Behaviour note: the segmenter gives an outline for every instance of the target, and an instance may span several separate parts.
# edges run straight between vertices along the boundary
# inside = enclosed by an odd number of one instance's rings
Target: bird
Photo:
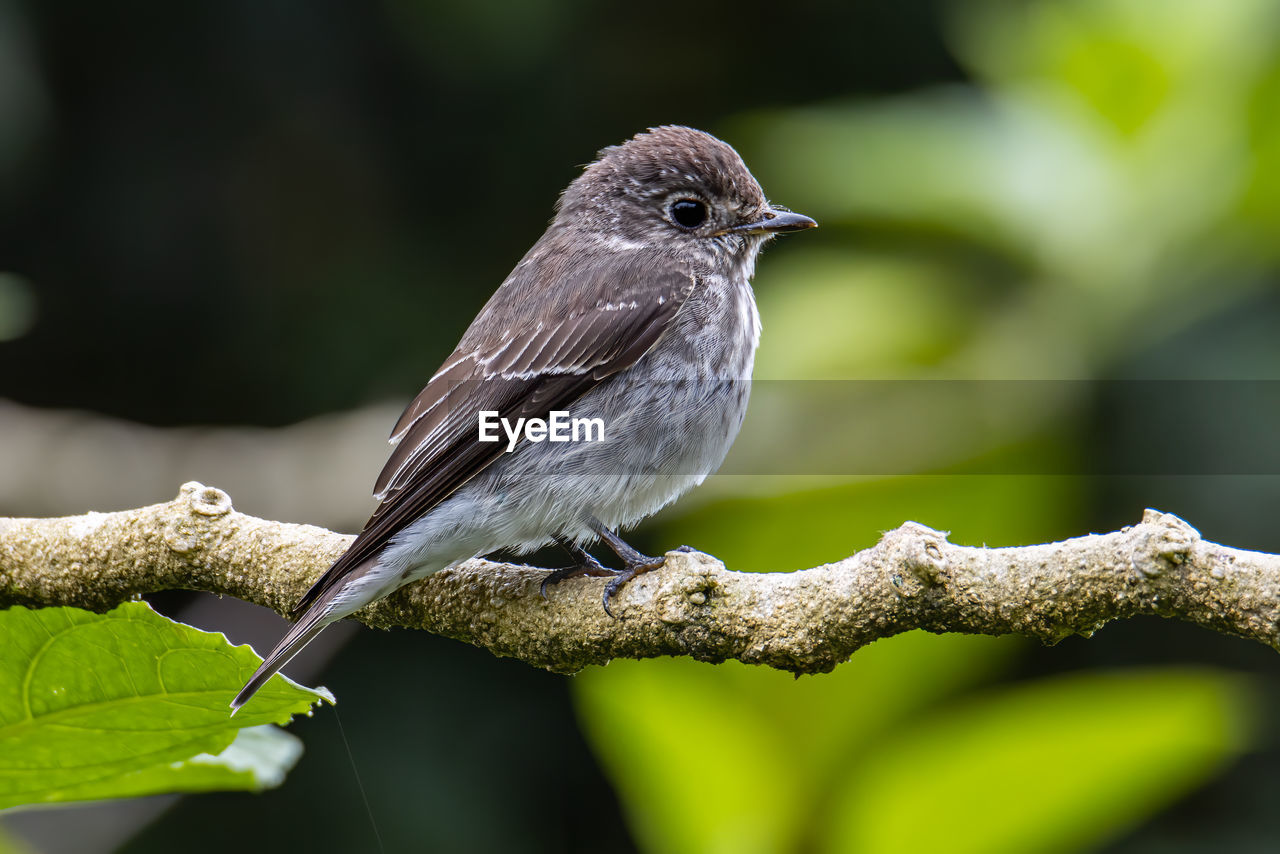
[[[574,562],[545,576],[540,592],[574,575],[609,577],[602,594],[603,609],[615,618],[613,597],[628,580],[665,562],[635,550],[619,534],[699,484],[720,466],[743,422],[761,325],[751,284],[760,250],[773,236],[816,227],[815,220],[770,202],[734,148],[706,132],[675,124],[651,128],[602,151],[562,193],[547,229],[488,300],[453,351],[404,411],[391,434],[392,451],[375,485],[376,509],[352,544],[310,588],[293,609],[294,623],[231,702],[232,714],[326,626],[414,580],[499,549],[519,554],[559,543]],[[484,414],[524,426],[558,412],[571,419],[597,419],[603,429],[574,441],[544,441],[531,428],[509,441],[482,441]],[[601,540],[624,564],[620,571],[604,567],[585,548]]]

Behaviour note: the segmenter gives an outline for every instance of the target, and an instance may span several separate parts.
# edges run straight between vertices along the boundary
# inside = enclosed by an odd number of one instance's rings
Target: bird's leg
[[[562,537],[556,537],[555,542],[566,550],[574,561],[572,565],[553,570],[544,578],[540,586],[540,594],[545,600],[548,585],[553,585],[567,579],[580,576],[607,577],[617,575],[619,571],[604,567],[595,558],[574,542]]]
[[[597,519],[591,517],[590,524],[593,531],[623,562],[624,566],[606,586],[602,599],[605,611],[611,616],[615,616],[610,607],[611,598],[622,585],[639,575],[661,567],[665,562],[665,557],[652,557],[643,554],[628,544],[615,532],[609,529]]]

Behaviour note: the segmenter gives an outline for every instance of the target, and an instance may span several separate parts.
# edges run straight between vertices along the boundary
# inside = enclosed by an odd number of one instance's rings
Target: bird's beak
[[[817,227],[818,223],[811,218],[800,214],[785,210],[771,208],[765,210],[760,220],[727,229],[725,233],[750,234],[774,234],[797,231]]]

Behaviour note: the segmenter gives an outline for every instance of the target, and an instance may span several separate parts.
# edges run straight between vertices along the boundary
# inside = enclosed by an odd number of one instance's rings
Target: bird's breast
[[[640,373],[664,367],[684,372],[685,376],[712,381],[732,380],[749,382],[760,337],[761,325],[752,290],[746,280],[714,276],[700,280],[668,332],[636,366]]]

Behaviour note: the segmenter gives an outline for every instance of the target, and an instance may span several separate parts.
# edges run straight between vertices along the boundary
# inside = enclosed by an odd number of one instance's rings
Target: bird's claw
[[[617,573],[613,579],[608,582],[602,596],[603,608],[609,616],[615,619],[617,618],[610,606],[612,596],[625,584],[637,576],[662,567],[665,563],[665,557],[648,557],[637,552],[638,560],[631,560],[627,561],[625,568]]]
[[[581,576],[600,577],[612,577],[617,575],[620,571],[605,567],[592,556],[584,552],[578,563],[553,570],[546,575],[540,585],[540,594],[543,599],[547,599],[547,586],[557,584],[567,579]]]

